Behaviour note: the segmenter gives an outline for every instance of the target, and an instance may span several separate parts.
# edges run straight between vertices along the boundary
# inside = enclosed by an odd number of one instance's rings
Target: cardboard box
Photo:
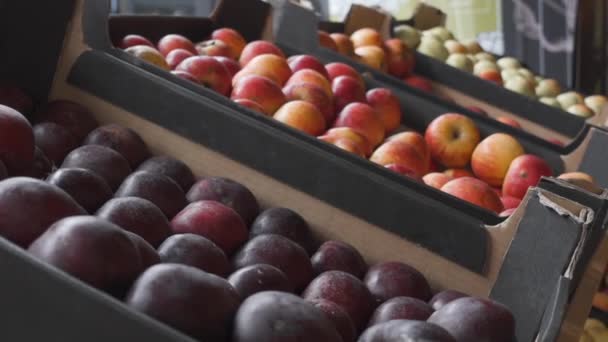
[[[475,272],[420,246],[414,238],[407,241],[401,233],[416,226],[392,231],[352,214],[366,211],[363,207],[345,210],[300,189],[309,184],[313,190],[340,191],[343,198],[353,194],[344,192],[366,186],[364,181],[355,186],[305,183],[319,177],[308,169],[297,173],[297,167],[306,165],[321,167],[325,179],[335,182],[359,173],[372,179],[378,179],[353,160],[345,164],[329,149],[303,142],[278,125],[262,124],[258,118],[245,115],[180,86],[169,80],[144,71],[103,51],[92,51],[84,42],[80,17],[83,3],[79,0],[65,40],[66,21],[59,20],[73,11],[71,0],[39,5],[49,11],[40,21],[47,33],[43,36],[51,43],[40,59],[60,62],[44,64],[48,68],[28,69],[35,61],[24,59],[18,64],[0,66],[0,74],[8,80],[19,80],[28,88],[47,89],[47,94],[40,92],[39,97],[60,98],[75,100],[90,108],[101,123],[116,123],[128,126],[141,134],[154,153],[173,155],[190,165],[197,175],[217,175],[228,176],[250,187],[264,206],[278,205],[289,207],[301,213],[320,237],[342,239],[356,246],[370,262],[385,260],[401,260],[419,268],[430,280],[434,289],[453,288],[475,295],[496,298],[508,305],[518,318],[518,341],[529,341],[538,333],[571,341],[581,330],[578,313],[588,310],[590,303],[580,292],[597,284],[597,263],[606,263],[606,248],[600,249],[585,263],[582,255],[596,249],[597,243],[605,240],[606,194],[596,195],[555,183],[552,192],[542,187],[530,189],[520,208],[510,219],[497,225],[488,225],[473,215],[461,212],[419,194],[414,187],[402,190],[402,194],[417,198],[412,202],[400,202],[399,208],[373,208],[396,217],[402,212],[401,223],[415,224],[420,219],[424,226],[420,233],[439,237],[445,243],[483,251],[483,268]],[[130,310],[119,302],[32,258],[15,246],[0,238],[0,268],[5,276],[0,293],[3,336],[12,340],[38,340],[50,338],[65,341],[85,340],[93,342],[113,340],[186,341],[190,339],[151,319]],[[0,14],[8,32],[19,32],[23,38],[40,36],[41,32],[22,22],[29,13],[33,2],[11,2],[9,11]],[[266,163],[274,161],[274,167],[281,168],[281,159],[289,156],[294,169],[280,170],[284,175],[290,171],[297,174],[292,178],[278,179],[249,166],[259,159]],[[260,144],[269,139],[285,147],[273,149],[263,144],[274,156],[259,153],[251,160],[245,160],[243,144],[256,145],[257,138]],[[389,178],[373,184],[383,189],[379,198],[359,203],[370,206],[374,202],[398,201],[402,198],[387,192],[394,185]],[[471,247],[471,232],[481,232],[487,239]],[[240,132],[240,142],[233,142],[223,133],[236,130]],[[39,52],[37,45],[24,45],[23,54]],[[10,67],[20,67],[23,73],[8,79]],[[321,161],[329,166],[305,164]],[[584,273],[579,283],[574,275]],[[39,73],[51,77],[33,78]],[[200,121],[201,111],[205,116],[205,122]],[[434,230],[447,228],[442,234]]]

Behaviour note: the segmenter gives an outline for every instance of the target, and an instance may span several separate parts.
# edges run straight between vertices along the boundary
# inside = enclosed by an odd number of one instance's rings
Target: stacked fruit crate
[[[488,138],[510,134],[519,148],[507,156],[509,163],[525,151],[541,156],[546,169],[517,192],[518,201],[506,220],[498,216],[506,204],[490,186],[471,177],[454,178],[439,191],[422,179],[431,169],[431,159],[448,167],[450,157],[433,153],[431,126],[440,126],[444,113],[459,111],[415,90],[361,75],[346,64],[337,65],[354,76],[333,76],[324,56],[285,57],[304,54],[293,47],[251,41],[268,38],[271,9],[262,2],[222,1],[212,18],[116,17],[108,20],[107,2],[83,1],[53,1],[44,17],[45,57],[30,58],[40,46],[26,43],[43,34],[23,21],[31,2],[12,3],[3,14],[7,30],[20,33],[13,46],[25,57],[8,56],[1,73],[5,82],[16,84],[37,99],[34,111],[28,98],[13,87],[3,87],[2,100],[27,116],[2,106],[0,157],[12,177],[0,182],[0,210],[7,214],[0,225],[0,265],[7,275],[0,295],[5,308],[5,334],[16,340],[35,340],[50,336],[63,340],[261,341],[277,338],[322,341],[372,341],[387,333],[440,341],[501,340],[571,340],[582,332],[582,321],[592,302],[588,289],[598,287],[597,267],[608,259],[604,247],[606,196],[587,179],[576,178],[574,184],[540,175],[561,173],[566,168],[545,144],[510,127],[465,113],[456,117],[478,133],[462,162],[465,167]],[[340,77],[358,91],[337,96],[345,108],[321,111],[295,89],[322,89],[319,96],[340,94]],[[254,79],[276,90],[279,99],[259,97],[257,86],[244,87]],[[394,147],[410,150],[419,163],[407,163],[387,151]],[[191,55],[169,71],[176,44]],[[234,82],[221,62],[239,67],[231,99],[227,99]],[[106,32],[117,45],[138,39],[144,46],[113,48]],[[475,183],[476,196],[458,189],[463,181]],[[406,129],[404,124],[429,136],[409,131],[385,141],[384,136]],[[225,45],[224,53],[242,61],[210,57]],[[502,165],[495,186],[501,185],[510,168]],[[472,171],[480,178],[491,179],[473,165]],[[235,40],[244,49],[239,53],[232,49]],[[384,112],[383,121],[368,113]],[[191,42],[215,38],[198,46]],[[245,64],[247,49],[254,56]]]

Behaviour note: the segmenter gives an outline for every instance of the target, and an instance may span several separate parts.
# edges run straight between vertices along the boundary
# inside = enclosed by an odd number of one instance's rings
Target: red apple
[[[224,66],[218,61],[215,58],[206,56],[196,56],[185,59],[177,66],[176,70],[189,72],[192,75],[204,86],[226,96],[230,94],[231,84],[230,74]]]
[[[325,66],[325,68],[329,76],[329,80],[333,82],[334,79],[340,76],[348,76],[352,77],[360,83],[362,87],[365,87],[365,83],[362,77],[355,69],[348,65],[343,63],[336,62],[334,63],[330,63]]]
[[[413,75],[408,77],[404,79],[405,83],[412,87],[416,88],[428,93],[432,93],[433,91],[433,87],[431,82],[427,79],[420,76]]]
[[[352,57],[354,53],[354,46],[351,40],[350,41],[350,37],[345,34],[341,33],[331,33],[330,35],[331,39],[333,39],[337,47],[337,51],[341,54],[350,57]]]
[[[383,42],[382,38],[380,34],[377,30],[370,28],[362,28],[357,30],[351,34],[351,40],[355,48],[366,46],[372,46],[381,47],[383,46]]]
[[[480,133],[474,121],[464,115],[452,113],[448,113],[440,116],[433,120],[425,132],[425,139],[430,149],[432,158],[448,168],[464,168],[469,162],[473,151],[479,142],[480,138]]]
[[[309,55],[297,55],[289,57],[287,61],[293,73],[295,73],[300,70],[307,69],[311,69],[321,74],[327,79],[329,79],[329,76],[325,67],[316,57]]]
[[[513,160],[524,153],[524,149],[518,141],[510,135],[502,133],[496,133],[491,135],[479,143],[473,152],[471,159],[472,170],[477,177],[490,185],[498,187],[502,185],[510,165]]]
[[[529,154],[516,157],[511,163],[505,177],[502,190],[504,196],[512,196],[520,199],[524,197],[529,186],[536,186],[542,176],[552,176],[552,170],[546,161],[539,157]]]
[[[497,120],[498,121],[510,126],[521,129],[522,127],[518,121],[512,118],[508,117],[498,117]]]
[[[126,49],[133,46],[142,45],[153,47],[155,46],[146,38],[142,36],[134,34],[131,34],[126,36],[120,41],[119,48]]]
[[[318,72],[314,70],[310,69],[301,69],[293,74],[289,79],[285,85],[286,86],[297,84],[308,83],[316,85],[322,89],[328,96],[332,96],[333,94],[331,85],[327,78],[326,78]]]
[[[456,197],[494,212],[498,214],[502,212],[504,208],[500,198],[488,184],[480,180],[470,177],[461,177],[448,182],[440,189],[443,191]]]
[[[464,177],[474,177],[474,174],[470,171],[466,169],[449,169],[442,172],[446,175],[452,178],[453,179]]]
[[[276,83],[265,77],[254,75],[250,75],[245,77],[244,77],[237,83],[235,85],[230,98],[234,100],[243,99],[248,99],[260,105],[266,115],[272,115],[287,101],[281,89]]]
[[[184,49],[194,54],[198,54],[194,45],[189,39],[183,36],[176,34],[169,34],[160,39],[158,43],[157,47],[159,51],[163,56],[167,56],[170,52],[176,49]]]
[[[326,124],[322,113],[312,104],[306,101],[296,100],[297,101],[292,101],[285,104],[273,115],[274,119],[294,128],[314,136],[322,135],[326,128]]]
[[[217,60],[221,63],[222,63],[229,73],[232,79],[241,69],[240,64],[234,60],[230,58],[221,56],[216,56],[218,57],[213,57]]]
[[[398,140],[396,141],[389,141],[382,144],[379,148],[375,150],[370,159],[373,162],[384,166],[392,164],[396,164],[412,170],[415,172],[415,178],[420,179],[428,170],[428,165],[425,165],[425,159],[421,156],[413,145]]]
[[[402,132],[389,137],[386,141],[400,141],[412,145],[416,150],[421,157],[427,170],[425,173],[429,171],[431,161],[430,150],[427,145],[423,136],[416,132],[409,131],[407,132]]]
[[[222,41],[229,46],[235,59],[238,59],[240,56],[247,43],[240,33],[233,29],[227,28],[220,28],[212,32],[211,37],[213,39],[221,40]]]
[[[260,41],[254,41],[246,45],[242,51],[239,61],[242,67],[246,66],[251,60],[260,55],[267,54],[273,54],[280,57],[285,58],[284,54],[277,46],[270,42],[266,41],[258,40]]]
[[[346,106],[339,114],[334,124],[334,127],[349,127],[351,128],[365,137],[373,147],[377,146],[384,140],[385,132],[381,121],[374,109],[369,105],[362,103],[351,103]]]
[[[366,97],[367,103],[375,109],[384,125],[386,132],[391,132],[397,129],[401,125],[402,114],[400,104],[398,98],[392,93],[390,89],[384,88],[375,88],[367,92]]]
[[[420,179],[419,173],[411,168],[400,164],[391,164],[384,166],[388,169],[403,176],[405,176],[413,179],[419,181]]]
[[[349,152],[359,156],[363,158],[368,158],[363,147],[355,141],[347,138],[332,137],[325,135],[317,137],[321,140],[331,144],[341,149]]]
[[[168,54],[165,59],[171,70],[173,70],[184,60],[195,55],[189,51],[184,49],[175,49],[168,53]]]
[[[339,76],[332,81],[332,91],[334,98],[335,111],[338,112],[342,111],[347,105],[354,103],[366,103],[366,98],[365,89],[355,78],[348,76]],[[384,125],[378,116],[381,123],[384,131]]]
[[[345,139],[353,142],[358,146],[357,150],[361,150],[364,157],[369,157],[373,151],[372,152],[372,147],[366,138],[362,135],[353,129],[348,127],[339,127],[337,128],[332,128],[327,131],[324,136],[320,137],[319,138],[330,143],[337,145],[336,141]]]
[[[221,40],[213,39],[198,43],[195,47],[199,55],[204,56],[217,57],[221,56],[233,59],[237,58],[236,57],[232,49],[225,43]]]
[[[282,89],[286,97],[287,101],[301,100],[306,101],[316,106],[320,110],[328,124],[333,124],[335,117],[333,97],[328,95],[322,88],[315,84],[309,83],[301,83],[297,84],[288,85]]]
[[[255,57],[235,75],[232,81],[232,85],[237,84],[240,78],[250,75],[255,75],[267,77],[281,87],[285,85],[287,81],[292,75],[291,69],[284,58],[273,54],[264,54]]]
[[[414,56],[411,50],[400,39],[395,38],[385,41],[384,46],[387,58],[387,66],[389,74],[399,78],[404,78],[411,74],[414,67]]]
[[[452,179],[450,176],[446,175],[443,173],[436,172],[432,172],[425,175],[422,179],[425,184],[429,186],[433,187],[437,189],[441,189],[444,185]]]
[[[247,99],[235,99],[234,102],[240,105],[248,108],[256,112],[266,115],[268,115],[264,110],[262,106],[255,102],[251,100]]]
[[[335,42],[334,41],[327,32],[319,30],[318,33],[319,42],[320,46],[324,47],[333,51],[334,51],[338,52],[338,48]]]
[[[479,79],[480,78],[489,81],[501,86],[503,85],[503,81],[501,75],[499,71],[494,69],[487,69],[482,71],[478,74]]]
[[[171,71],[171,75],[172,74],[183,79],[185,79],[198,84],[199,83],[198,79],[191,74],[185,71],[180,71],[175,70]]]
[[[516,208],[518,207],[521,201],[521,199],[515,197],[509,196],[504,196],[500,198],[502,203],[506,211],[508,209]]]
[[[138,45],[126,49],[125,52],[130,54],[140,59],[156,66],[162,69],[166,70],[170,70],[169,66],[166,61],[164,56],[158,51],[155,48],[143,45]]]
[[[355,60],[372,68],[379,70],[386,71],[387,65],[387,57],[385,52],[382,48],[375,46],[363,46],[355,49]]]

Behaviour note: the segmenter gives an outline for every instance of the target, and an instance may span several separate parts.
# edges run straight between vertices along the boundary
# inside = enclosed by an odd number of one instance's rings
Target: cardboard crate
[[[294,152],[302,153],[309,163],[321,160],[342,173],[324,173],[325,178],[337,183],[333,191],[342,191],[342,197],[361,194],[338,181],[353,172],[368,175],[365,169],[335,158],[334,151],[303,143],[301,139],[290,139],[289,131],[276,125],[261,124],[257,118],[245,115],[155,75],[102,52],[90,50],[84,43],[80,19],[83,2],[77,0],[74,13],[73,1],[65,1],[38,4],[40,25],[33,26],[23,19],[31,14],[32,1],[12,2],[2,14],[5,32],[17,33],[20,38],[11,48],[21,48],[24,56],[40,52],[39,46],[26,43],[43,36],[49,47],[37,58],[15,58],[13,64],[2,64],[0,74],[5,80],[17,81],[40,98],[60,98],[74,100],[90,108],[101,123],[116,123],[128,126],[140,134],[154,153],[172,155],[183,160],[200,176],[213,175],[228,176],[249,186],[264,206],[279,205],[291,208],[302,214],[320,237],[341,239],[355,245],[370,262],[386,260],[401,260],[418,268],[428,277],[434,289],[453,288],[478,296],[489,296],[508,305],[517,317],[518,341],[530,341],[537,335],[546,340],[574,341],[582,329],[581,314],[590,309],[589,288],[596,286],[607,258],[604,222],[608,195],[585,192],[552,179],[529,191],[521,206],[511,218],[497,225],[488,225],[473,215],[467,215],[419,194],[415,189],[402,189],[402,194],[417,197],[415,202],[402,202],[395,208],[407,215],[402,223],[419,221],[425,223],[424,234],[439,235],[442,240],[453,240],[453,246],[470,246],[471,232],[482,231],[486,239],[472,248],[483,249],[483,268],[475,272],[404,238],[401,231],[390,231],[303,191],[295,179],[311,180],[310,169],[300,173],[293,179],[277,179],[250,167],[238,151],[245,144],[257,145],[254,138],[269,139],[285,145],[285,149],[276,149],[270,161],[289,156],[297,166],[304,162]],[[3,322],[3,336],[16,340],[106,341],[111,340],[186,341],[190,339],[151,319],[130,310],[114,299],[32,258],[17,247],[0,238],[0,268],[6,276],[0,286],[1,317]],[[380,197],[364,204],[398,199],[385,190],[392,185],[389,178],[375,185],[383,188]],[[241,133],[242,144],[233,144],[224,133],[232,130]],[[375,208],[386,214],[398,216],[398,211]],[[267,159],[263,154],[257,154],[256,159]],[[206,122],[200,123],[200,115],[205,115]],[[13,67],[24,72],[14,74]],[[442,226],[450,230],[436,232]]]

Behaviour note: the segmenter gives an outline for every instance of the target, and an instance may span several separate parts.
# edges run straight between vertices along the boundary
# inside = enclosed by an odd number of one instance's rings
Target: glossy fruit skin
[[[375,300],[376,306],[392,298],[402,296],[417,298],[421,300],[426,301],[431,298],[431,293],[430,286],[424,276],[414,268],[406,264],[399,262],[385,262],[376,264],[369,269],[363,281]]]
[[[275,234],[283,236],[291,240],[299,245],[306,250],[310,256],[316,251],[318,244],[308,224],[304,218],[291,209],[279,207],[266,209],[258,215],[250,228],[250,238],[266,234]]]
[[[449,113],[441,116],[432,121],[425,131],[425,139],[430,149],[432,158],[448,168],[463,168],[469,163],[472,154],[480,140],[480,133],[474,122],[469,118],[460,114],[453,113]]]
[[[346,311],[336,303],[326,300],[318,299],[310,301],[314,306],[323,311],[326,316],[334,325],[334,326],[342,338],[342,342],[355,342],[357,335],[357,330],[352,320]]]
[[[0,104],[0,159],[5,165],[10,175],[15,176],[31,167],[34,157],[34,137],[32,128],[27,119],[22,114],[11,108]]]
[[[534,155],[526,154],[527,155],[522,155],[514,159],[508,169],[502,188],[503,196],[510,196],[521,199],[524,197],[529,187],[537,185],[541,177],[546,176],[548,177],[553,175],[553,171],[546,161],[539,157]]]
[[[279,269],[271,265],[265,264],[255,264],[253,265],[244,267],[236,271],[229,276],[228,280],[235,289],[242,300],[244,300],[254,294],[259,292],[268,291],[277,291],[290,293],[294,291],[293,287],[286,275]]]
[[[504,207],[497,193],[486,183],[478,179],[470,177],[461,177],[448,182],[440,189],[443,191],[454,196],[466,201],[494,212],[499,213],[503,211]]]
[[[158,248],[159,256],[163,263],[173,263],[186,265],[194,267],[206,272],[225,278],[231,272],[231,266],[225,254],[219,247],[209,240],[201,236],[193,234],[178,234],[168,237]]]
[[[471,166],[474,173],[477,177],[492,186],[500,187],[503,183],[505,176],[512,161],[517,157],[524,154],[524,150],[520,143],[513,137],[507,134],[501,133],[496,133],[489,136],[479,143],[473,152],[471,159]]]
[[[337,270],[349,273],[360,279],[362,278],[367,270],[367,265],[359,252],[352,246],[344,242],[331,240],[332,241],[327,241],[320,246],[318,251],[311,257],[311,262],[316,275],[322,274],[327,271]]]
[[[146,160],[138,167],[137,171],[145,171],[164,175],[172,179],[179,184],[183,191],[187,192],[194,183],[195,179],[194,175],[190,168],[183,162],[173,157],[160,155],[161,156],[155,156]]]
[[[467,297],[469,296],[459,291],[451,290],[445,290],[435,294],[431,299],[429,303],[434,310],[438,310],[448,303],[459,298]]]

